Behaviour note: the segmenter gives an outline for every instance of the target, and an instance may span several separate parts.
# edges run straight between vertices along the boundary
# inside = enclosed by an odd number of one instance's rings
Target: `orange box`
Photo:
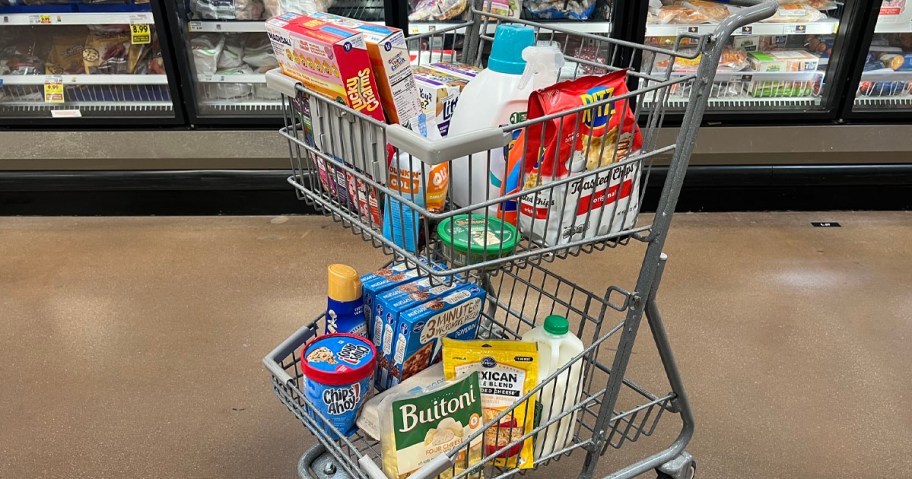
[[[290,11],[266,21],[266,28],[279,64],[284,74],[299,80],[309,89],[380,121],[385,121],[376,81],[372,72],[370,59],[361,33],[342,26]]]

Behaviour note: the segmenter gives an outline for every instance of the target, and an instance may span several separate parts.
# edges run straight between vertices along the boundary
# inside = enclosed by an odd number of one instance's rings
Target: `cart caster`
[[[678,457],[668,462],[656,469],[657,475],[657,479],[694,479],[696,471],[696,461],[687,451],[681,453]]]
[[[326,449],[323,445],[318,444],[305,452],[301,457],[298,463],[298,475],[300,479],[351,479],[338,464],[335,459]]]

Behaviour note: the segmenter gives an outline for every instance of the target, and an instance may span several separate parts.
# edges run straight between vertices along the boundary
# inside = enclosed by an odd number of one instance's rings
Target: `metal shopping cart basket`
[[[305,89],[300,83],[275,71],[268,73],[268,84],[283,93],[286,126],[280,131],[288,140],[293,173],[289,180],[302,200],[399,261],[404,261],[432,280],[446,282],[458,277],[483,285],[489,295],[480,322],[478,337],[517,339],[552,313],[566,316],[588,348],[515,403],[554,387],[570,367],[582,368],[578,391],[567,393],[562,410],[528,431],[522,430],[477,463],[470,465],[464,451],[478,433],[417,471],[412,477],[508,477],[524,470],[494,466],[493,460],[535,434],[549,434],[570,420],[572,428],[565,446],[536,458],[535,469],[555,468],[555,462],[576,452],[586,455],[578,476],[593,477],[605,452],[652,437],[646,458],[613,470],[609,478],[629,478],[656,469],[661,477],[692,478],[696,462],[684,450],[693,433],[693,418],[655,299],[666,261],[662,250],[724,45],[735,30],[773,15],[777,2],[729,1],[742,6],[710,35],[680,34],[672,48],[642,45],[491,14],[473,6],[469,21],[407,39],[417,63],[458,62],[483,66],[497,23],[517,23],[533,27],[538,41],[559,45],[566,59],[563,78],[625,70],[629,90],[576,108],[498,128],[485,129],[432,141],[400,125],[386,125]],[[448,165],[451,179],[476,167],[489,175],[496,156],[491,152],[505,147],[520,134],[548,136],[584,143],[593,166],[546,179],[527,168],[536,154],[523,153],[523,190],[502,195],[482,191],[483,200],[457,205],[451,192],[443,209],[431,211],[414,191],[425,191],[436,165]],[[331,477],[384,478],[379,441],[360,432],[344,438],[304,396],[299,349],[323,329],[323,315],[301,328],[264,358],[277,397],[312,432],[325,452],[320,462]],[[643,251],[639,272],[629,287],[599,285],[599,292],[557,272],[563,259],[636,246]],[[668,392],[656,394],[628,377],[628,368],[641,320],[645,313],[656,347]],[[639,150],[617,139],[601,139],[598,151],[592,145],[594,132],[582,133],[581,121],[606,110],[632,110],[642,139]],[[670,91],[686,87],[689,93],[688,105],[675,144],[660,144],[658,135]],[[671,156],[655,217],[638,215],[638,207],[656,159]],[[386,166],[407,153],[422,174],[414,180],[422,185],[407,193],[391,187]],[[508,225],[491,219],[510,204],[522,209],[514,246],[501,241]],[[411,244],[383,231],[383,212],[412,217],[414,226],[399,233],[413,235]],[[482,249],[478,256],[450,241],[455,223],[465,226]],[[692,75],[672,75],[675,59],[695,59],[702,55],[698,70]],[[671,427],[667,448],[658,443],[661,418],[679,416],[681,428]],[[485,426],[500,435],[501,423],[510,408]],[[582,45],[595,55],[576,55]]]

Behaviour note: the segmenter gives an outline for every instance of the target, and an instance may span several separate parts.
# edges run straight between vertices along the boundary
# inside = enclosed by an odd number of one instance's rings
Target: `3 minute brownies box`
[[[480,314],[484,307],[485,291],[476,284],[466,284],[457,288],[445,296],[427,302],[402,313],[397,324],[393,347],[394,354],[391,362],[387,387],[392,387],[440,360],[443,337],[463,340],[474,339],[477,331]]]
[[[393,342],[395,337],[394,332],[402,313],[426,302],[435,300],[465,285],[464,283],[432,285],[430,278],[417,278],[381,293],[374,298],[374,320],[382,322],[382,334],[381,345],[378,349],[377,371],[375,375],[375,384],[378,390],[381,391],[387,388],[390,366],[393,361]]]
[[[413,75],[408,50],[402,30],[391,27],[364,22],[323,12],[313,12],[312,17],[341,25],[361,33],[365,42],[379,90],[384,111],[390,123],[405,124],[421,112],[418,97],[418,92]]]

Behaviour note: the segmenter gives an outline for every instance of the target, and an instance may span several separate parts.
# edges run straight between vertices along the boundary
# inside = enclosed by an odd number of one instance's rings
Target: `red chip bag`
[[[625,70],[601,76],[586,76],[533,92],[529,99],[528,119],[532,120],[589,105],[594,106],[527,127],[523,147],[526,159],[523,189],[532,189],[570,176],[576,179],[539,191],[520,197],[519,229],[534,241],[550,246],[588,239],[629,228],[634,224],[638,210],[640,163],[634,161],[613,168],[609,165],[625,160],[642,147],[642,137],[628,99],[611,100],[628,93]],[[537,156],[538,162],[528,160]]]

